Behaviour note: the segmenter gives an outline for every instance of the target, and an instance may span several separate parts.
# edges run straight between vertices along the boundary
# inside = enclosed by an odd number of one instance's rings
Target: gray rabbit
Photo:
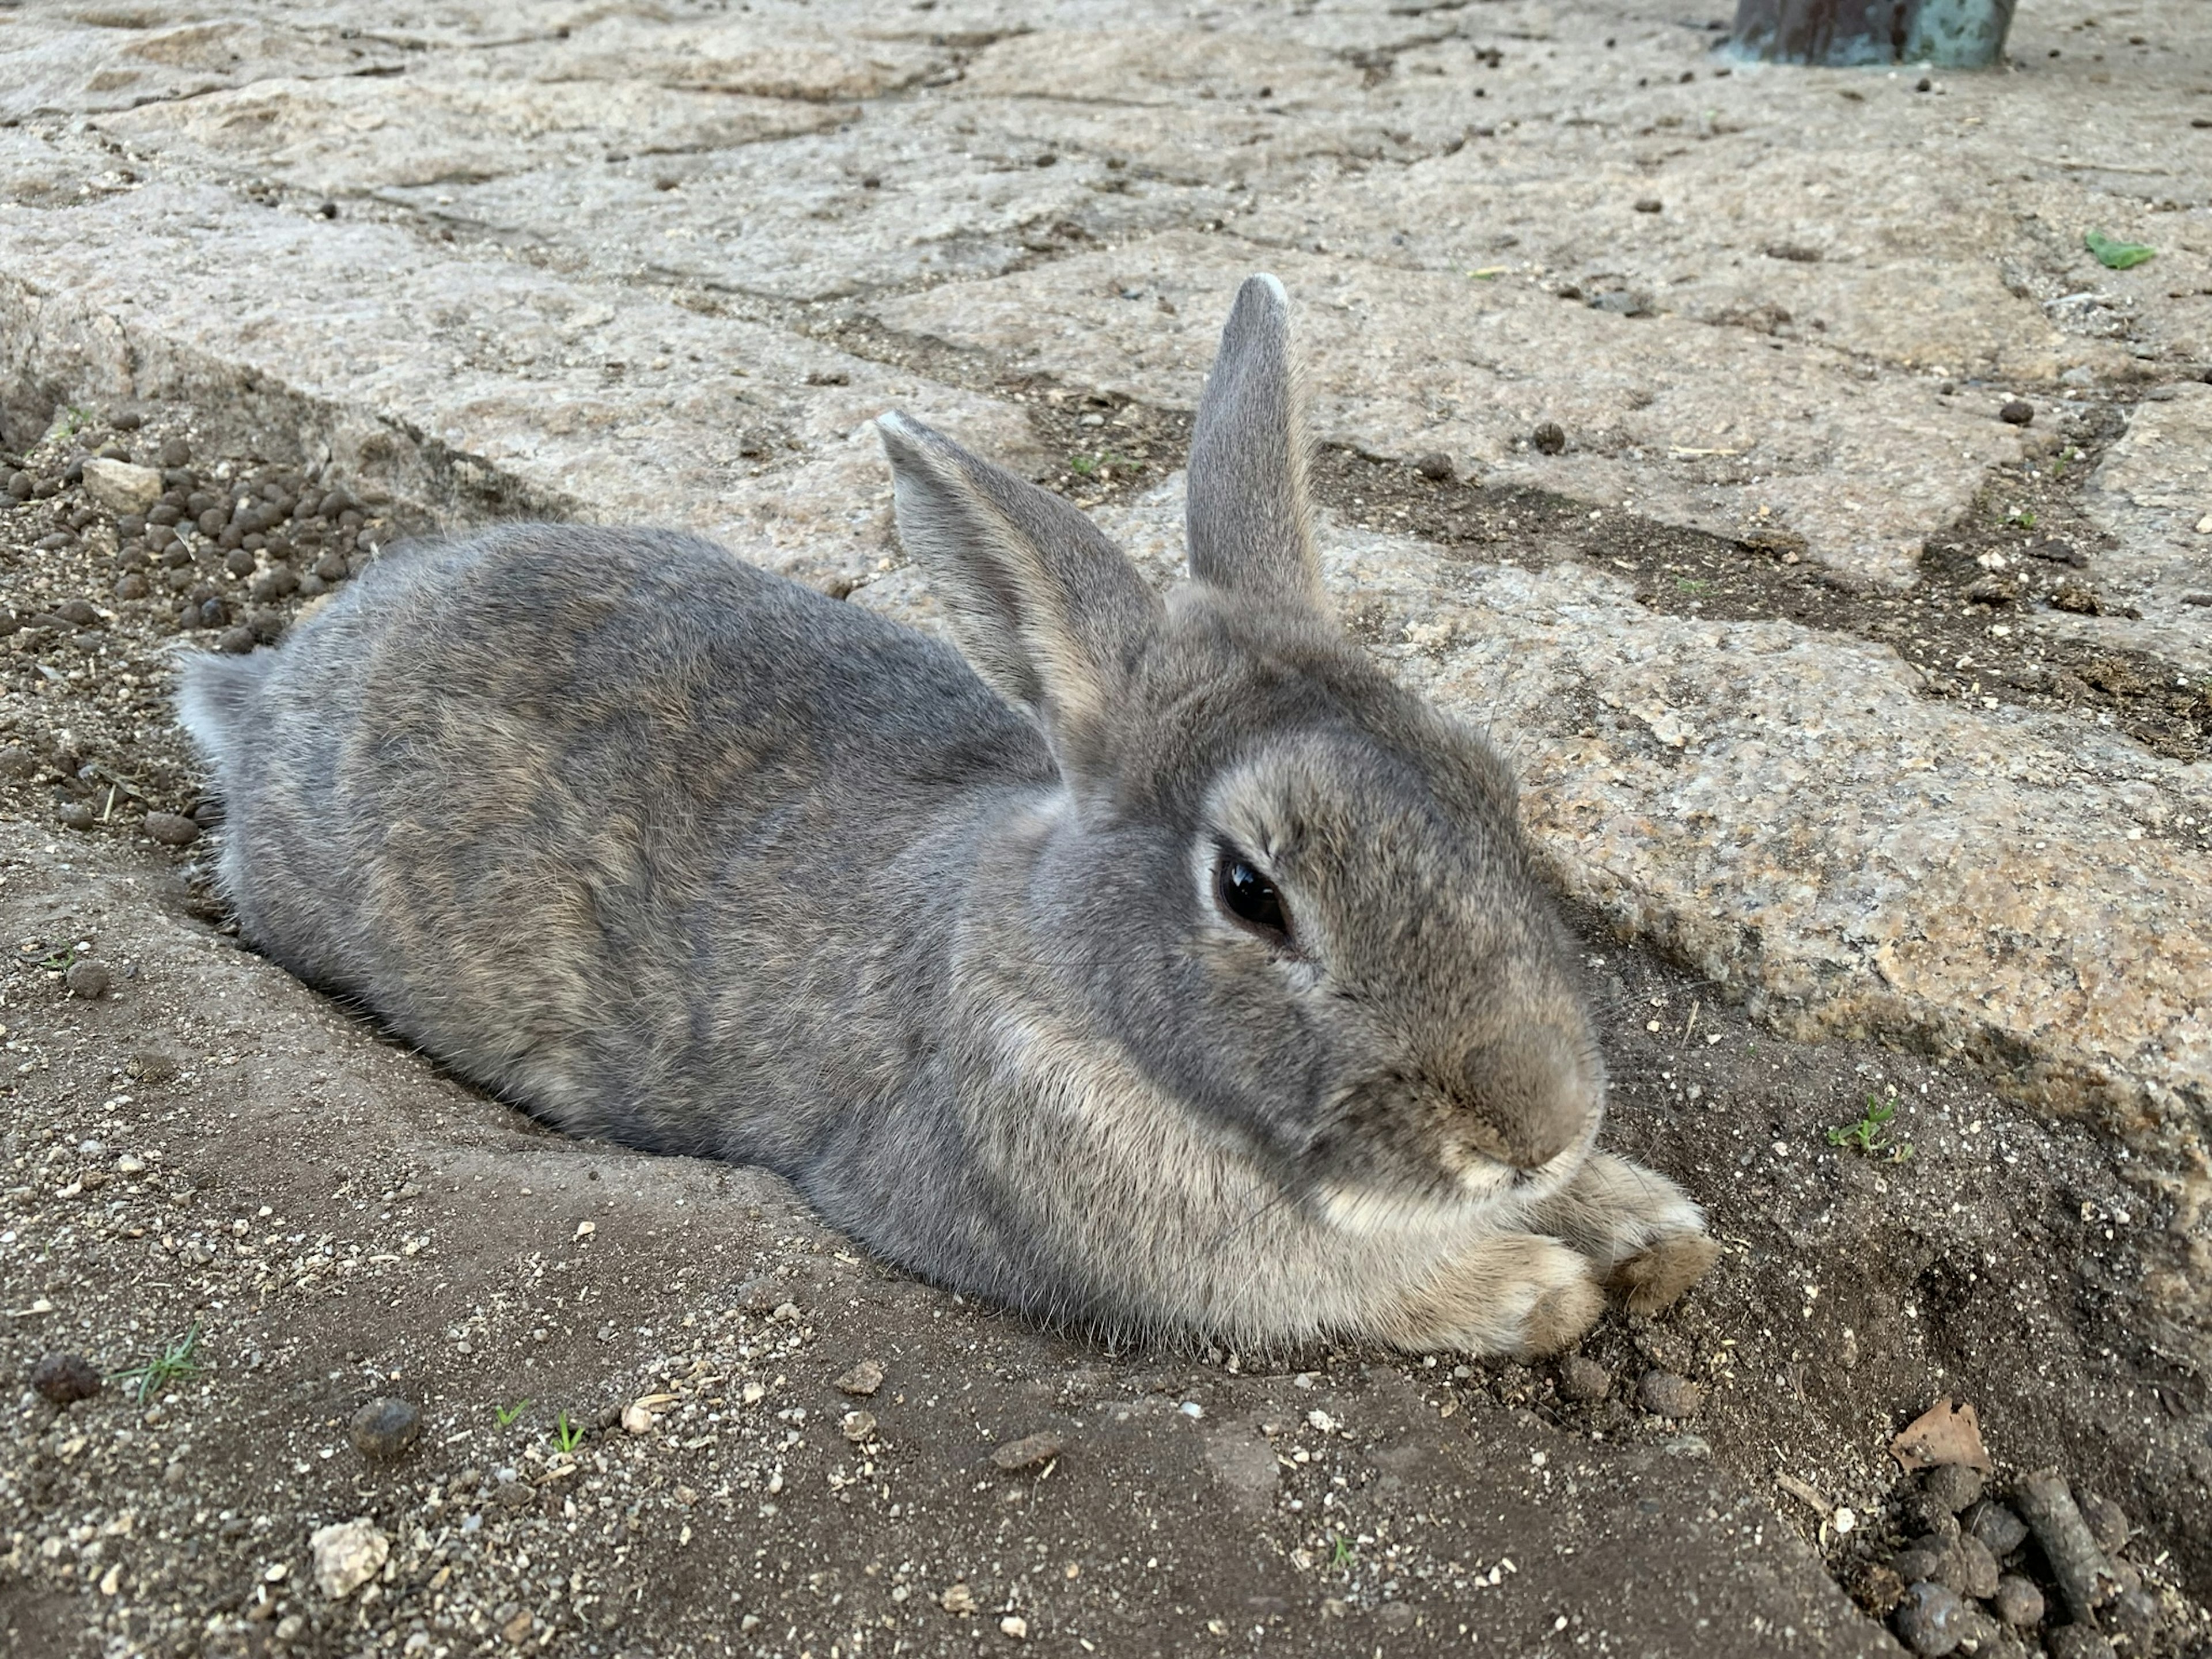
[[[218,870],[246,939],[304,980],[357,1001],[453,1068],[561,1127],[647,1149],[761,1164],[793,1181],[831,1224],[938,1283],[1119,1339],[1200,1337],[1252,1349],[1327,1334],[1425,1349],[1537,1355],[1574,1341],[1614,1287],[1639,1311],[1670,1303],[1714,1261],[1699,1210],[1669,1180],[1594,1148],[1606,1085],[1567,939],[1531,867],[1509,769],[1476,735],[1395,684],[1329,618],[1313,540],[1286,295],[1264,275],[1243,284],[1200,404],[1188,472],[1189,583],[1162,600],[1080,511],[896,413],[882,417],[902,538],[942,600],[959,650],[753,567],[705,540],[653,531],[517,525],[386,557],[274,650],[190,663],[179,700],[225,805]]]

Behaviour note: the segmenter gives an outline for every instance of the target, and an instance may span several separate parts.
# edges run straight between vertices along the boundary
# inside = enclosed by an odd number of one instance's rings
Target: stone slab
[[[306,191],[325,194],[382,187],[459,183],[512,173],[553,159],[604,164],[608,158],[711,151],[824,129],[849,113],[832,104],[672,88],[639,80],[506,82],[409,76],[399,79],[270,80],[187,100],[152,105],[98,118],[99,128],[131,146],[275,178]]]
[[[886,300],[872,308],[886,326],[1003,356],[1030,368],[1170,406],[1194,407],[1229,295],[1253,269],[1273,268],[1299,297],[1316,436],[1397,459],[1442,450],[1463,470],[1727,535],[1786,529],[1818,556],[1868,581],[1901,586],[1911,580],[1922,539],[1966,507],[1989,466],[2022,453],[2017,432],[1916,380],[1869,375],[1851,356],[1820,344],[1773,341],[1669,316],[1633,318],[1565,301],[1528,280],[1473,281],[1464,272],[1410,270],[1258,246],[1238,237],[1176,232],[1110,252],[1084,255],[994,281]],[[1528,439],[1546,422],[1570,434],[1565,453],[1543,454]]]
[[[2125,434],[2111,447],[2088,483],[2085,502],[2093,522],[2113,539],[2097,562],[2108,598],[2141,611],[2141,618],[2054,617],[2063,629],[2151,652],[2199,678],[2212,674],[2212,385],[2184,382],[2164,389],[2169,395],[2138,405]]]
[[[150,185],[63,213],[0,207],[0,379],[59,398],[137,398],[198,387],[263,429],[294,433],[304,451],[325,443],[352,473],[391,493],[468,511],[471,493],[495,489],[515,509],[693,527],[797,575],[850,580],[873,568],[889,549],[891,526],[872,417],[894,404],[963,432],[1018,465],[1042,464],[1024,419],[1011,407],[827,349],[796,335],[562,279],[507,260],[445,258],[391,226],[256,207],[216,189]],[[43,426],[43,410],[16,416]]]
[[[197,97],[277,76],[302,77],[389,73],[404,62],[396,45],[353,30],[348,37],[335,21],[322,27],[286,21],[281,9],[269,7],[262,17],[233,15],[179,20],[172,8],[116,9],[125,14],[106,27],[58,14],[58,9],[0,10],[0,60],[9,66],[0,79],[0,121],[12,123],[47,114],[76,115]]]

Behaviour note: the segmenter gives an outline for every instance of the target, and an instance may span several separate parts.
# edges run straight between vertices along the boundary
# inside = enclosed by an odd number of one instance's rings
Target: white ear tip
[[[1278,305],[1287,306],[1288,299],[1286,289],[1279,278],[1271,273],[1261,272],[1255,274],[1247,280],[1250,283],[1261,285],[1268,295]]]

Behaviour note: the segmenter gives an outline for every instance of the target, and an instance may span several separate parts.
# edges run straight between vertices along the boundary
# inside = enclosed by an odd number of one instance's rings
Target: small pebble
[[[1702,1407],[1705,1394],[1697,1385],[1674,1373],[1655,1370],[1645,1372],[1637,1383],[1636,1400],[1640,1407],[1654,1415],[1674,1419],[1686,1419],[1695,1414]]]
[[[158,457],[160,464],[164,469],[179,469],[188,465],[191,458],[191,451],[188,441],[179,435],[167,440],[161,447]]]
[[[1956,1592],[1941,1584],[1923,1581],[1908,1585],[1905,1596],[1893,1615],[1893,1626],[1899,1639],[1914,1653],[1931,1658],[1953,1652],[1961,1638],[1965,1605]]]
[[[2160,1607],[2156,1597],[2141,1588],[2124,1589],[2105,1611],[2104,1616],[2116,1635],[2125,1638],[2131,1655],[2149,1654],[2160,1621]]]
[[[143,574],[134,572],[124,575],[117,583],[114,591],[115,596],[119,599],[132,600],[144,598],[149,591],[149,585]]]
[[[2008,1506],[1996,1501],[1986,1499],[1972,1506],[1966,1517],[1966,1528],[1988,1548],[1993,1556],[2001,1559],[2011,1553],[2026,1540],[2028,1529],[2024,1521]]]
[[[849,1395],[866,1397],[874,1395],[884,1383],[884,1373],[882,1364],[872,1359],[863,1359],[836,1378],[834,1386],[841,1392]]]
[[[1421,454],[1413,462],[1414,468],[1422,476],[1433,481],[1449,481],[1454,477],[1454,469],[1449,456],[1442,452],[1431,451]]]
[[[1064,1449],[1065,1442],[1059,1435],[1047,1431],[1027,1436],[1000,1446],[994,1451],[992,1461],[1000,1470],[1011,1473],[1038,1468],[1059,1456]]]
[[[1025,1638],[1028,1633],[1028,1625],[1024,1618],[1016,1614],[1009,1614],[1000,1618],[1000,1626],[1001,1632],[1011,1639],[1018,1641]]]
[[[2030,1580],[2019,1575],[2001,1576],[1992,1602],[1995,1612],[2005,1624],[2026,1629],[2041,1624],[2046,1606],[2040,1589]]]
[[[1964,1465],[1942,1464],[1929,1471],[1923,1482],[1924,1490],[1954,1514],[1964,1510],[1982,1497],[1984,1481],[1981,1473]]]
[[[1950,1550],[1958,1574],[1956,1587],[1969,1596],[1984,1599],[1995,1595],[2000,1579],[2000,1570],[1996,1558],[1980,1540],[1970,1534],[1962,1534]]]
[[[1891,1567],[1905,1583],[1925,1581],[1948,1583],[1958,1577],[1950,1547],[1941,1540],[1924,1537],[1900,1550],[1891,1560]]]
[[[633,1402],[623,1410],[620,1419],[621,1425],[625,1432],[632,1436],[642,1436],[651,1431],[654,1420],[652,1412],[641,1404]]]
[[[355,1448],[366,1460],[387,1461],[399,1457],[414,1442],[421,1431],[422,1419],[419,1408],[409,1401],[388,1396],[370,1400],[354,1413],[349,1425],[349,1435]]]
[[[2069,1624],[2047,1632],[2044,1639],[2045,1650],[2050,1659],[2118,1659],[2117,1651],[2112,1643],[2092,1626],[2080,1624]]]
[[[145,819],[145,832],[154,840],[165,845],[178,847],[188,845],[198,838],[200,833],[199,826],[194,820],[177,814],[164,812],[149,812]]]
[[[390,1540],[366,1516],[321,1528],[309,1538],[316,1583],[325,1597],[340,1601],[376,1576],[390,1556]]]
[[[946,1589],[939,1596],[939,1603],[946,1612],[957,1614],[971,1614],[975,1611],[978,1604],[970,1588],[963,1582],[956,1582]]]
[[[1561,1364],[1559,1376],[1560,1390],[1571,1399],[1585,1403],[1595,1403],[1604,1400],[1611,1390],[1613,1378],[1606,1368],[1583,1355],[1575,1354],[1567,1357]]]
[[[103,1385],[100,1372],[85,1356],[72,1352],[58,1352],[46,1355],[36,1363],[30,1374],[31,1387],[42,1397],[58,1407],[94,1396]]]
[[[2130,1535],[2130,1528],[2125,1514],[2116,1503],[2097,1493],[2085,1491],[2077,1497],[2077,1505],[2099,1547],[2108,1553],[2115,1553],[2124,1548]]]
[[[1999,418],[2007,423],[2024,428],[2033,422],[2035,412],[2033,405],[2023,399],[2014,398],[2006,402],[1998,411]]]
[[[252,652],[257,641],[250,627],[240,625],[226,629],[216,640],[216,648],[221,652],[232,654],[243,654]]]
[[[94,825],[95,815],[88,805],[71,801],[58,809],[58,817],[64,827],[75,830],[88,830]]]
[[[93,961],[79,961],[70,965],[64,976],[67,988],[73,995],[84,1000],[96,1000],[106,994],[112,985],[112,975],[105,965]]]
[[[1642,214],[1657,214],[1663,211],[1663,203],[1657,198],[1644,198],[1638,200],[1634,204],[1634,210]]]
[[[1563,453],[1568,441],[1563,428],[1556,422],[1546,422],[1535,428],[1530,440],[1533,447],[1541,453],[1554,455]]]
[[[86,491],[97,503],[115,514],[143,514],[158,501],[163,487],[160,471],[127,461],[100,457],[84,462],[82,477]]]
[[[849,1443],[858,1443],[868,1440],[875,1434],[878,1422],[872,1413],[865,1410],[854,1410],[844,1413],[841,1426],[843,1436]]]

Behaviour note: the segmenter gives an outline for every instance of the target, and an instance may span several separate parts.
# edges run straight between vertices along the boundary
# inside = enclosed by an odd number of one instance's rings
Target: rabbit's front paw
[[[1623,1296],[1630,1312],[1650,1315],[1669,1305],[1705,1276],[1720,1254],[1717,1242],[1702,1231],[1683,1231],[1665,1236],[1614,1266],[1607,1280],[1608,1288]]]
[[[1409,1329],[1398,1340],[1414,1351],[1453,1351],[1474,1354],[1506,1353],[1528,1359],[1555,1352],[1576,1341],[1602,1312],[1604,1296],[1588,1260],[1555,1240],[1528,1234],[1500,1234],[1482,1240],[1442,1267],[1430,1282],[1413,1296],[1406,1310]]]

